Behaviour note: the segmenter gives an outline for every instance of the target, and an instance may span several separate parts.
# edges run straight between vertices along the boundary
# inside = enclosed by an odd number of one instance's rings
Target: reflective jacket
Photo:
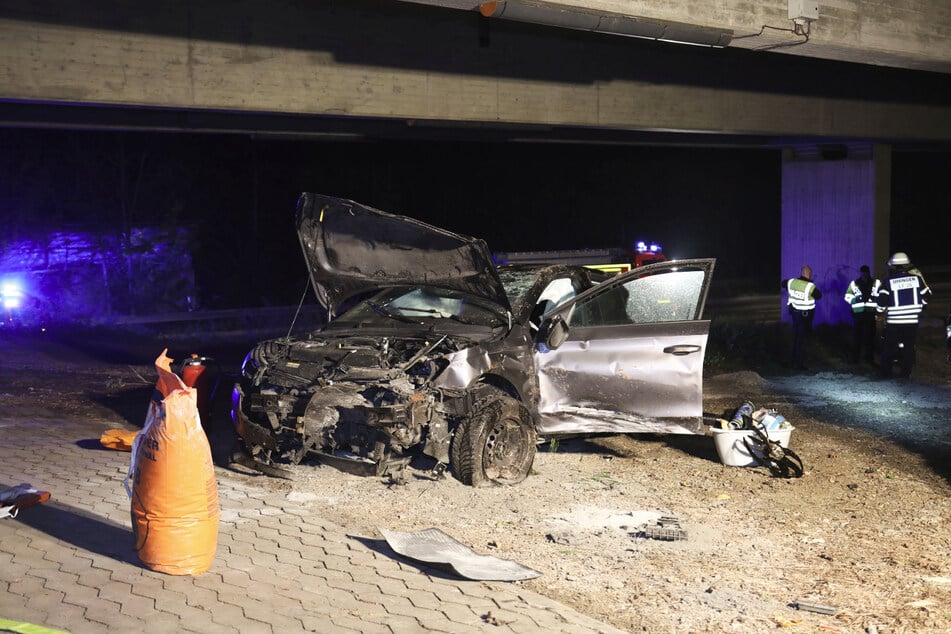
[[[802,277],[787,280],[786,286],[788,295],[787,304],[792,310],[809,311],[815,309],[815,301],[821,297],[821,293],[813,282]]]
[[[919,316],[926,304],[931,291],[921,276],[908,271],[899,271],[890,276],[883,284],[878,294],[878,306],[886,312],[885,324],[918,324]]]
[[[946,321],[946,327],[947,343],[949,350],[949,361],[951,361],[951,308],[949,311]]]
[[[853,314],[868,312],[875,312],[880,310],[878,306],[877,297],[882,285],[880,279],[859,277],[851,281],[844,296],[844,300],[849,303]]]

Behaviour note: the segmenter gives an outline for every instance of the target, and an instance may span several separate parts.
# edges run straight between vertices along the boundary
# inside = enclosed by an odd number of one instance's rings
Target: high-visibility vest
[[[844,296],[844,300],[851,305],[852,313],[874,312],[879,310],[877,297],[882,285],[881,280],[872,278],[871,280],[870,290],[867,298],[855,280],[852,280],[849,285]]]
[[[878,305],[886,311],[886,324],[917,324],[921,313],[931,292],[921,276],[903,272],[889,277],[880,289],[878,296]]]
[[[795,310],[813,310],[815,307],[815,300],[812,294],[816,288],[816,284],[801,278],[797,278],[788,280],[787,285],[788,298],[787,304]]]

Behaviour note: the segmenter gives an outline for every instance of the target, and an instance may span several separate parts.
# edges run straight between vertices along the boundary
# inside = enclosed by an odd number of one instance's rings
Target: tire
[[[500,395],[493,395],[476,401],[471,416],[463,420],[455,431],[451,448],[451,466],[458,479],[465,484],[475,486],[498,485],[513,485],[523,481],[531,470],[536,451],[536,437],[531,415],[525,406],[511,397]]]

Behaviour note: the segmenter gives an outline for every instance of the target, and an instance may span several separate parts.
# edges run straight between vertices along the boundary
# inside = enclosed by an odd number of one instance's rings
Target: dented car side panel
[[[492,355],[482,346],[464,349],[447,355],[448,366],[434,382],[434,387],[451,390],[457,390],[466,388],[480,377],[490,371],[497,362],[492,360],[494,355],[497,359],[498,354]]]
[[[668,327],[655,324],[572,330],[567,341],[558,350],[535,353],[540,389],[537,426],[540,434],[583,433],[702,433],[702,368],[709,322],[686,322],[677,335],[663,334]],[[678,347],[695,351],[678,356],[670,351]]]
[[[535,375],[532,349],[534,344],[526,327],[517,324],[505,339],[462,350],[447,355],[448,367],[433,382],[433,387],[450,392],[473,388],[476,383],[487,383],[499,386],[503,385],[520,400],[531,403],[537,399],[537,379]]]

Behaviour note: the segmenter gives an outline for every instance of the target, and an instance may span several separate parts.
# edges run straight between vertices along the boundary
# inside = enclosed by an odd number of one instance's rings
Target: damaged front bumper
[[[280,464],[296,464],[308,457],[350,473],[381,476],[400,474],[412,457],[406,450],[425,441],[423,451],[437,460],[437,466],[448,464],[450,435],[445,419],[434,415],[435,405],[433,396],[415,391],[408,401],[375,406],[354,393],[343,399],[336,390],[317,391],[298,415],[286,415],[279,421],[273,411],[264,411],[273,399],[252,398],[250,405],[240,384],[235,384],[232,394],[232,421],[246,451],[245,459],[269,470],[280,469]],[[247,413],[256,409],[260,418],[269,420],[270,425],[254,421]]]

